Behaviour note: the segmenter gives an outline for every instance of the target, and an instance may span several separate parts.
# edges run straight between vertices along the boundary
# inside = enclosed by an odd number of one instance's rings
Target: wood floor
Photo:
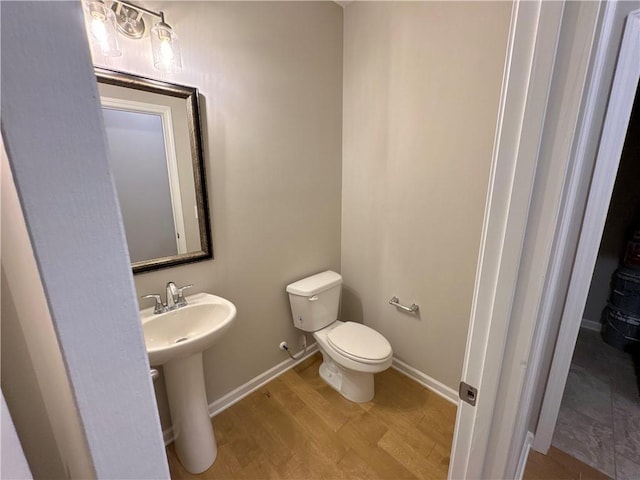
[[[245,398],[212,419],[219,447],[217,460],[210,469],[198,476],[186,472],[177,458],[172,444],[166,449],[172,479],[411,479],[445,479],[447,475],[456,411],[455,406],[396,371],[391,369],[376,375],[376,395],[373,401],[365,404],[355,404],[346,400],[322,381],[318,375],[321,356],[317,354]],[[547,456],[530,451],[523,480],[601,480],[609,477],[557,449],[552,447]]]
[[[167,450],[172,479],[417,479],[444,479],[447,475],[456,411],[455,406],[391,368],[376,375],[376,395],[373,401],[363,404],[350,403],[323,382],[317,374],[321,358],[318,353],[213,418],[219,451],[216,461],[210,469],[197,476],[185,471],[176,457],[172,443]]]
[[[532,450],[529,455],[525,471],[523,476],[523,480],[548,480],[552,479],[565,480],[606,480],[611,478],[597,470],[554,447],[551,448],[546,456]]]

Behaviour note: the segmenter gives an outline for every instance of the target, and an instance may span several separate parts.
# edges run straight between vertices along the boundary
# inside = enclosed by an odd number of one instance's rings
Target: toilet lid
[[[386,338],[376,331],[362,324],[351,322],[345,322],[328,332],[327,337],[329,344],[336,349],[350,357],[354,357],[364,360],[382,360],[386,359],[392,355],[392,348]]]

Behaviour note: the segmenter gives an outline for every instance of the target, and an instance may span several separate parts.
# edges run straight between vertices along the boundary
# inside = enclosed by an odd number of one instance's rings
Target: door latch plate
[[[461,381],[459,387],[459,395],[460,399],[472,406],[476,405],[477,396],[478,392],[476,388],[466,383]]]

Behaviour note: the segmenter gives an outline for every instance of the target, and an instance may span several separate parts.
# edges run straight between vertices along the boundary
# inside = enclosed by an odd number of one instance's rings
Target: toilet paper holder
[[[397,296],[393,296],[389,301],[389,305],[390,304],[403,310],[409,312],[414,313],[419,310],[419,305],[418,305],[414,303],[410,305],[412,306],[406,306],[401,304],[398,297]]]

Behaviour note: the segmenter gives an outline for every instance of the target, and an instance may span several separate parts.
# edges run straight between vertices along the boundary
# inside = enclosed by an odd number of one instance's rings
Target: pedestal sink
[[[236,316],[236,308],[229,300],[210,294],[200,293],[187,297],[187,305],[164,313],[154,314],[152,307],[140,311],[147,352],[152,366],[163,366],[169,403],[175,437],[175,446],[177,455],[184,467],[192,473],[200,473],[208,469],[214,462],[217,454],[217,446],[209,415],[203,375],[202,352],[209,347],[229,328]]]

